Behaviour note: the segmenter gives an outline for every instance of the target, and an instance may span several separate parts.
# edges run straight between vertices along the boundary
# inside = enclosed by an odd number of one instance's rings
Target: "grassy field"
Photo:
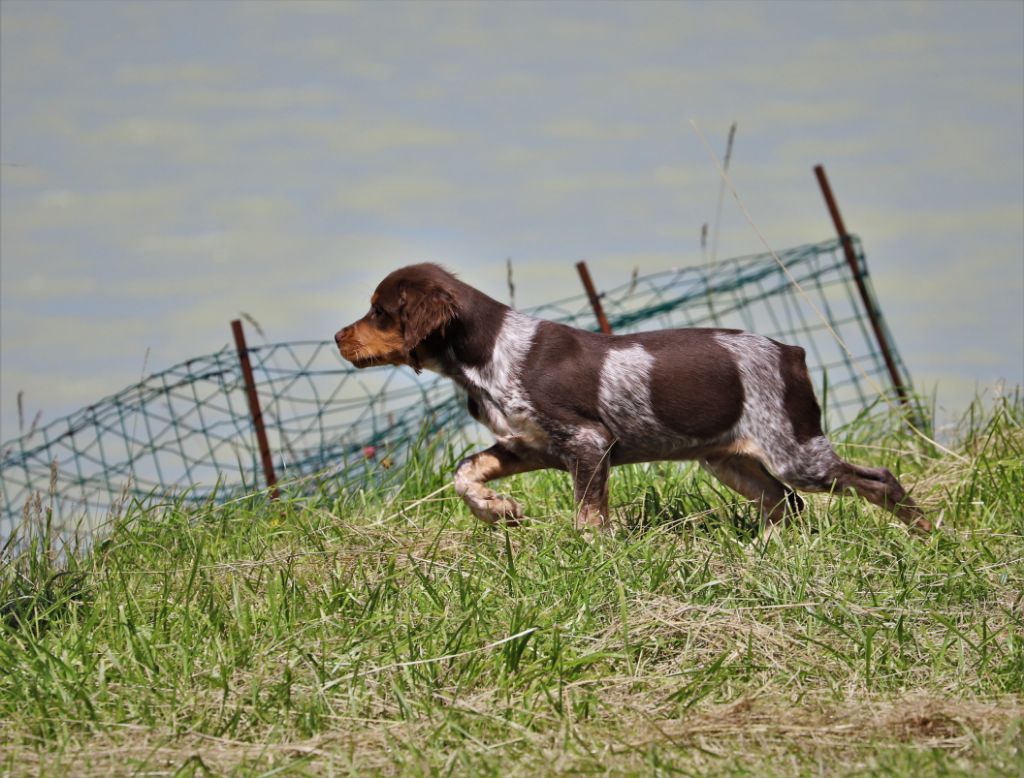
[[[822,496],[811,500],[804,518],[766,545],[754,535],[752,509],[694,468],[667,464],[618,469],[613,479],[616,533],[589,543],[572,530],[571,490],[565,476],[546,472],[511,479],[504,488],[523,502],[533,520],[513,530],[486,528],[471,517],[448,485],[456,452],[424,448],[391,491],[345,495],[330,489],[270,505],[255,499],[189,512],[174,506],[125,512],[92,552],[60,557],[39,530],[31,547],[6,555],[0,579],[0,771],[16,775],[698,775],[1021,775],[1024,769],[1024,406],[1020,395],[970,410],[947,453],[885,424],[860,422],[839,435],[844,456],[891,467],[942,526],[933,536],[918,539],[866,502]],[[46,526],[46,496],[31,519]]]

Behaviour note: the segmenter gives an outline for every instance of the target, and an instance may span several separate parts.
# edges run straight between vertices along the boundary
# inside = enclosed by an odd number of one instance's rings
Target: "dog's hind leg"
[[[840,495],[850,490],[872,503],[894,514],[910,527],[925,532],[932,531],[932,524],[925,518],[925,514],[890,471],[882,467],[873,468],[861,466],[846,461],[837,456],[824,436],[804,442],[788,462],[780,463],[780,476],[795,488],[812,492],[834,492]]]
[[[773,528],[784,523],[788,515],[795,515],[802,511],[804,504],[802,499],[796,493],[770,474],[759,460],[752,456],[739,454],[701,460],[702,467],[721,481],[727,486],[758,505],[766,532],[770,533]]]
[[[910,527],[925,532],[932,532],[932,523],[925,518],[924,513],[891,472],[885,468],[868,468],[840,460],[834,476],[837,490],[851,489],[858,495],[894,514]]]
[[[509,497],[497,493],[485,485],[489,481],[516,474],[544,468],[545,464],[520,456],[497,444],[461,461],[456,469],[454,483],[456,492],[461,496],[475,516],[490,524],[503,521],[510,525],[517,525],[523,517],[522,507]]]

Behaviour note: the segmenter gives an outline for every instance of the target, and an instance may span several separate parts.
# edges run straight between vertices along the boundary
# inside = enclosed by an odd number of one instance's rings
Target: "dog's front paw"
[[[487,497],[472,499],[467,497],[466,501],[472,513],[483,521],[493,524],[503,522],[509,526],[518,526],[524,518],[522,507],[514,500],[508,497],[491,492]]]
[[[494,515],[498,517],[498,520],[503,521],[509,526],[519,526],[524,518],[523,510],[520,504],[514,500],[503,495],[497,495],[490,502],[490,508]]]

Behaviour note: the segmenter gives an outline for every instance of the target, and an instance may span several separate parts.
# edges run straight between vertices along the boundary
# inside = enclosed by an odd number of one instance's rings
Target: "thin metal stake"
[[[268,441],[265,429],[249,356],[241,321],[236,319],[231,322],[232,330],[245,384],[249,408],[259,447],[263,469],[267,486],[271,491],[271,499],[279,499],[280,492],[276,485],[276,479]]]
[[[598,295],[594,286],[585,261],[580,261],[576,263],[576,268],[579,274],[602,332],[606,334],[612,334],[612,330],[606,317]]]
[[[877,309],[873,302],[865,284],[853,246],[852,240],[846,229],[828,181],[823,165],[819,164],[813,168],[843,248],[846,259],[851,269],[860,296],[895,390],[901,402],[911,408],[909,395],[896,366],[891,347],[881,323]]]

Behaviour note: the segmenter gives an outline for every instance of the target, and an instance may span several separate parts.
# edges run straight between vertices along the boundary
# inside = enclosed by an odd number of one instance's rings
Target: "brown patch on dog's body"
[[[805,350],[800,347],[780,344],[780,370],[784,387],[783,401],[786,414],[791,421],[796,439],[800,442],[805,442],[823,434],[820,421],[821,411],[808,375],[805,362]]]

